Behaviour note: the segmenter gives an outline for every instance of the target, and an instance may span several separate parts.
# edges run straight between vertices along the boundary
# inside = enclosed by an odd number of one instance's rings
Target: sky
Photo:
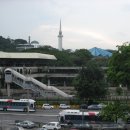
[[[117,45],[121,45],[125,42],[130,41],[130,0],[0,0],[0,36],[3,36],[5,38],[9,37],[12,39],[24,39],[28,41],[28,37],[31,36],[31,41],[35,40],[39,42],[40,45],[44,45],[51,46],[58,49],[58,35],[59,31],[60,19],[61,19],[63,38],[63,49],[73,49],[71,50],[80,49],[90,49],[94,47],[105,49],[113,49],[113,50],[117,49]]]

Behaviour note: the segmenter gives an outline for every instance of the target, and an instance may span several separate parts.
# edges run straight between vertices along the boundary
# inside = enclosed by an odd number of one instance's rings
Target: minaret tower
[[[31,38],[29,35],[28,40],[28,44],[32,43],[31,42],[30,40]]]
[[[61,19],[60,21],[60,26],[58,38],[58,47],[59,51],[62,51],[62,37],[63,37],[61,29]]]

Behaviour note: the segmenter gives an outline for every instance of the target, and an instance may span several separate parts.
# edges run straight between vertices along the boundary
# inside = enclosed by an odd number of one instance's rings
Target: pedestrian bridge
[[[49,96],[49,93],[52,97],[53,94],[57,96],[60,96],[66,98],[72,98],[73,96],[74,95],[70,95],[53,86],[48,86],[45,84],[31,77],[25,76],[10,68],[6,68],[8,69],[5,69],[4,74],[5,72],[5,84],[6,82],[9,86],[10,83],[14,83],[23,88],[23,89],[27,89],[27,90],[29,89],[35,92],[40,94],[41,96],[45,97]]]

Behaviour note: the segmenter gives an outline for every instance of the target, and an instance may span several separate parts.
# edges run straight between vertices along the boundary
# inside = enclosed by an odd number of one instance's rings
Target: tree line
[[[108,59],[110,58],[102,57],[96,57],[92,56],[88,49],[77,49],[73,51],[74,50],[68,49],[63,49],[63,51],[59,51],[59,50],[50,46],[42,46],[42,47],[30,49],[24,50],[21,52],[34,52],[47,54],[51,54],[56,56],[57,60],[52,63],[50,61],[49,65],[60,66],[86,66],[87,63],[92,60],[94,62],[100,66],[108,66]],[[0,51],[11,52],[19,52],[19,50],[17,48],[18,45],[21,44],[27,44],[27,41],[23,39],[15,39],[7,38],[7,39],[1,36],[0,37]]]

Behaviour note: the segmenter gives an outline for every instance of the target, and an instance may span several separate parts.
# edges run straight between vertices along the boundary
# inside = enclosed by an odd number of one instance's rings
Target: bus
[[[93,111],[83,112],[79,110],[75,110],[69,109],[71,110],[67,109],[69,110],[63,110],[59,113],[59,117],[58,119],[61,125],[64,126],[76,124],[80,124],[91,123],[97,123],[101,121],[101,119],[99,115],[99,112],[97,111]]]
[[[36,106],[35,105],[36,101],[32,99],[21,99],[17,100],[13,99],[0,99],[0,110],[5,111],[16,111],[31,112],[35,112],[36,110]]]

